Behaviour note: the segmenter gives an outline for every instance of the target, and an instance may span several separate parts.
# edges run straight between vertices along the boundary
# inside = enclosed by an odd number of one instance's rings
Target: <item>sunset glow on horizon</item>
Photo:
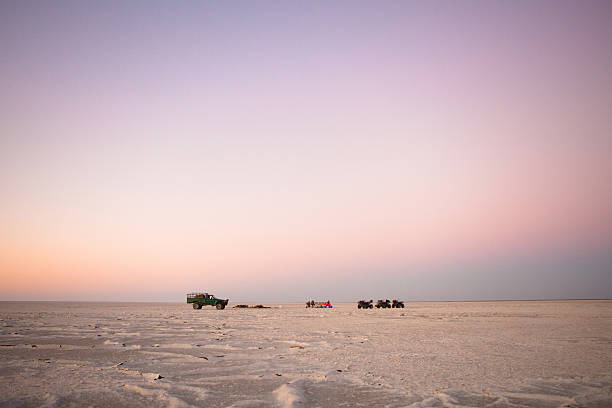
[[[0,73],[0,300],[183,300],[184,292],[207,290],[232,299],[294,301],[315,297],[343,300],[394,296],[408,300],[575,298],[612,298],[612,3],[604,1],[478,2],[179,2],[6,2],[0,4],[0,35],[3,45]]]

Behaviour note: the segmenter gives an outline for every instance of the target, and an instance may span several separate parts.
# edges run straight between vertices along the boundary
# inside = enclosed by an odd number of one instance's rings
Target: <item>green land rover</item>
[[[187,296],[187,303],[191,303],[194,309],[200,309],[206,305],[214,306],[220,310],[225,308],[229,301],[229,299],[217,299],[214,295],[206,293],[188,293]]]

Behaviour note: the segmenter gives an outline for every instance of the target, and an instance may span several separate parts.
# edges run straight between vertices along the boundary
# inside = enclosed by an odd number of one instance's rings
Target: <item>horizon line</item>
[[[533,302],[542,301],[542,302],[551,301],[612,301],[612,297],[607,298],[552,298],[530,299],[493,299],[471,300],[402,300],[406,303],[475,303],[480,302],[484,303],[489,302]],[[0,300],[0,303],[14,303],[18,302],[29,303],[184,303],[179,301],[157,300],[159,301],[151,300]],[[230,303],[275,303],[300,304],[306,301],[270,301],[266,302],[258,301],[230,301]],[[353,301],[333,301],[333,303],[354,303],[359,301],[355,300]]]

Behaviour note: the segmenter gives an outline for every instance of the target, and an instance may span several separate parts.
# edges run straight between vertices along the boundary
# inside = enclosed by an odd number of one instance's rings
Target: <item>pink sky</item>
[[[0,7],[0,35],[6,45],[0,68],[0,280],[0,299],[181,300],[184,293],[201,288],[232,299],[293,300],[321,296],[345,300],[397,296],[408,300],[612,296],[612,182],[612,31],[610,2],[451,3],[447,2],[347,4],[185,3],[169,9],[162,3],[97,4],[4,2]]]

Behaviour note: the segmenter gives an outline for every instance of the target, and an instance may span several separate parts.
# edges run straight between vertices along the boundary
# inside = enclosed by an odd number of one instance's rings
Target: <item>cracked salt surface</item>
[[[300,304],[286,304],[270,309],[194,310],[185,304],[154,303],[55,303],[0,302],[0,407],[76,406],[261,407],[327,407],[331,406],[404,407],[608,407],[612,405],[612,301],[551,301],[545,302],[406,303],[405,310],[357,310],[355,304],[337,304],[333,310],[306,309]]]

